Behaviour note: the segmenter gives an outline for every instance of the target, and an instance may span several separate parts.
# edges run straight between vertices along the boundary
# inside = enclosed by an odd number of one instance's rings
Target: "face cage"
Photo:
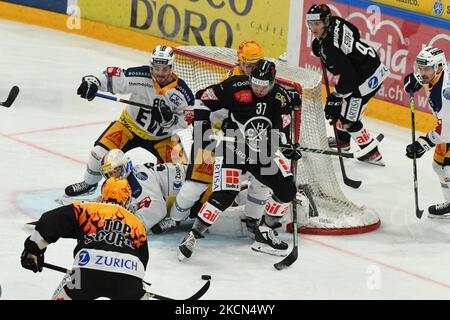
[[[106,180],[111,177],[114,177],[126,179],[132,171],[133,170],[133,166],[131,160],[129,160],[125,165],[123,164],[119,166],[117,166],[108,170],[101,170],[102,175],[105,179]]]

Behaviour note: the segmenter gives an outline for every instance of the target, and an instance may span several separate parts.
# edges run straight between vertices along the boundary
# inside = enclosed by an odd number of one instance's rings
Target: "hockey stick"
[[[182,300],[197,300],[203,296],[208,290],[210,286],[210,282],[211,278],[209,275],[202,275],[202,280],[206,280],[207,281],[198,291],[188,298]],[[46,268],[63,273],[67,273],[71,272],[68,269],[58,266],[47,263],[42,264]],[[150,298],[161,300],[178,300],[180,299],[175,299],[160,295],[150,292],[146,292],[149,299]],[[143,280],[143,283],[150,286],[151,284]]]
[[[416,217],[420,220],[422,216],[424,211],[419,209],[418,198],[418,182],[417,173],[416,156],[414,152],[413,159],[413,171],[414,187],[415,205]],[[416,139],[415,138],[415,110],[414,93],[410,91],[410,101],[411,117],[412,139],[412,143],[414,143]]]
[[[301,151],[314,153],[319,154],[349,158],[359,159],[363,157],[373,150],[383,139],[384,135],[380,133],[367,147],[358,151],[354,153],[345,153],[341,152],[341,153],[335,151],[304,147],[297,148]],[[234,137],[229,137],[221,135],[210,135],[209,138],[219,141],[231,142],[242,143],[247,143],[250,141],[247,139],[241,140]],[[284,150],[288,150],[290,148],[283,147],[279,147],[280,151]]]
[[[353,180],[348,177],[346,173],[342,156],[339,156],[339,161],[344,183],[349,186],[356,189],[360,187],[362,181]],[[331,95],[330,94],[330,89],[329,84],[328,77],[326,73],[326,69],[323,61],[321,60],[323,78],[324,78],[326,88],[327,96]],[[336,141],[338,154],[342,154],[339,142],[336,125],[336,121],[332,119],[332,124],[335,137]]]
[[[293,218],[292,217],[293,230],[293,246],[292,250],[289,255],[279,262],[272,265],[279,271],[284,269],[288,267],[294,263],[298,258],[298,235],[297,212],[297,206],[298,200],[296,195],[292,202],[292,212]],[[294,139],[295,144],[299,142],[300,134],[299,129],[300,127],[301,115],[293,110],[291,116],[291,139]],[[297,167],[298,161],[293,159],[291,161],[291,169],[293,176],[295,186],[297,186]],[[298,84],[294,84],[295,88],[301,94],[301,88]]]
[[[305,185],[299,185],[298,189],[300,193],[304,195],[309,201],[309,211],[308,213],[309,217],[318,217],[319,215],[319,213],[313,197],[312,193],[308,184],[303,184]]]
[[[11,107],[12,103],[14,102],[17,97],[19,93],[19,87],[17,86],[13,86],[9,93],[7,98],[6,101],[2,102],[0,102],[0,105],[7,108]]]
[[[153,109],[153,106],[140,103],[124,99],[113,96],[107,95],[100,93],[97,92],[95,97],[99,97],[105,99],[123,103],[139,107],[144,109],[151,110]]]

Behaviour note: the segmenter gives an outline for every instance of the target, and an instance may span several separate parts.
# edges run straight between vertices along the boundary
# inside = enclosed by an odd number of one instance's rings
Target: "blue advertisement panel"
[[[67,6],[67,0],[2,0],[0,1],[7,2],[26,6],[51,11],[66,14]]]

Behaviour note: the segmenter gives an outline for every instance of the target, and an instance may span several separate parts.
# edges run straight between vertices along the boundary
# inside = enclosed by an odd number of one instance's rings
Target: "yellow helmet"
[[[248,41],[240,44],[237,53],[239,61],[243,63],[255,63],[259,60],[265,57],[264,56],[264,55],[262,47],[257,43],[254,41]]]
[[[109,202],[116,203],[125,207],[127,209],[131,201],[132,191],[130,186],[127,180],[113,177],[111,177],[105,181],[102,187],[101,202]]]

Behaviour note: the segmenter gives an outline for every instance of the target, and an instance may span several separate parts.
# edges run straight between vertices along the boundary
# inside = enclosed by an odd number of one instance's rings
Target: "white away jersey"
[[[139,107],[128,105],[122,114],[120,121],[124,123],[132,132],[145,139],[150,140],[160,140],[171,136],[177,131],[186,128],[188,124],[185,119],[184,110],[188,108],[192,110],[194,103],[194,96],[192,92],[185,82],[174,73],[172,75],[176,80],[162,88],[152,79],[149,65],[124,69],[116,67],[108,67],[99,78],[101,85],[99,90],[116,94],[130,94],[129,100],[153,106],[159,106],[163,105],[168,106],[177,117],[177,121],[170,128],[164,128],[152,118],[151,111]]]
[[[432,110],[438,122],[437,126],[433,130],[428,133],[428,136],[432,142],[436,144],[443,143],[450,143],[450,73],[449,75],[450,67],[450,62],[447,62],[444,67],[441,78],[438,81],[431,89],[427,89],[428,100]]]
[[[160,164],[158,165],[150,163],[135,165],[133,173],[128,176],[128,180],[132,190],[132,206],[135,212],[144,222],[148,230],[153,217],[157,216],[160,218],[157,222],[164,217],[169,211],[175,199],[185,180],[186,169],[186,165],[170,163]]]

